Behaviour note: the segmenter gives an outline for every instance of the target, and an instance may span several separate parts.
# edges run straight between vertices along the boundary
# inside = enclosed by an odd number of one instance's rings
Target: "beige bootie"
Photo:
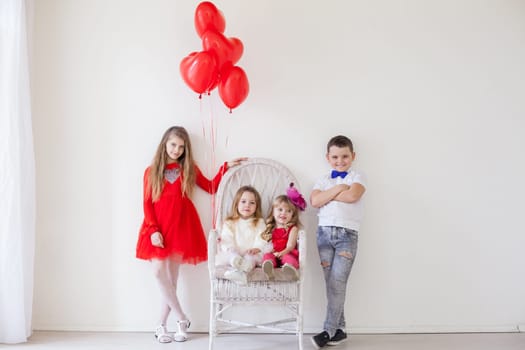
[[[262,267],[263,270],[265,274],[269,280],[274,280],[274,267],[272,261],[268,260],[267,260],[263,262]]]
[[[294,281],[299,279],[299,273],[297,269],[293,266],[287,263],[283,265],[282,270],[285,276],[291,280],[295,280]]]

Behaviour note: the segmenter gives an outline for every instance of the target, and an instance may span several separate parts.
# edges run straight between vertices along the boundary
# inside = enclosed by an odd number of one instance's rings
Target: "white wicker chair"
[[[293,333],[297,335],[299,350],[303,349],[302,337],[303,333],[303,293],[302,289],[306,259],[306,239],[304,230],[299,231],[298,239],[299,261],[299,280],[290,281],[281,273],[280,269],[275,269],[275,279],[269,282],[261,268],[257,268],[248,275],[248,285],[240,285],[223,278],[224,269],[215,266],[215,257],[217,250],[217,239],[220,235],[223,220],[228,214],[236,191],[243,185],[250,185],[256,188],[261,195],[263,215],[267,214],[273,200],[277,195],[284,194],[292,181],[295,187],[299,189],[297,180],[286,167],[276,161],[260,158],[252,158],[229,170],[222,179],[216,197],[216,229],[210,231],[208,239],[208,254],[209,274],[211,282],[209,340],[209,349],[212,350],[216,336],[221,333],[231,333],[252,331],[261,333]],[[279,306],[285,318],[262,322],[228,319],[226,315],[230,309],[253,305],[262,306]]]

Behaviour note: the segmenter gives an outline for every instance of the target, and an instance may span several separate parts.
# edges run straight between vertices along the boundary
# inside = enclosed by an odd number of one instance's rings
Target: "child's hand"
[[[153,246],[157,247],[164,248],[163,241],[163,237],[161,233],[157,231],[152,234],[151,233],[150,239]]]
[[[338,184],[340,185],[336,185],[339,187],[341,193],[342,192],[350,189],[350,186],[346,184]]]
[[[240,157],[242,158],[237,158],[232,160],[227,163],[228,168],[234,167],[235,166],[240,165],[241,162],[246,160],[249,158],[245,157]]]
[[[248,250],[247,253],[251,255],[255,255],[261,252],[261,250],[257,248],[252,248]]]
[[[332,187],[337,189],[337,195],[333,198],[335,198],[341,193],[350,189],[350,186],[346,184],[337,184],[339,185],[334,185],[336,186]]]

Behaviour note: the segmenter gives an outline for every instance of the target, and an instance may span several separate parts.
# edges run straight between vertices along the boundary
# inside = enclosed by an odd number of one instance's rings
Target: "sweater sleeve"
[[[148,181],[150,168],[148,167],[145,172],[143,182],[143,197],[144,219],[142,234],[150,235],[155,232],[159,231],[159,227],[156,216],[152,199],[152,191],[148,188],[149,186]]]
[[[220,235],[220,247],[221,251],[226,252],[233,252],[237,250],[236,243],[235,245],[234,233],[231,227],[229,222],[225,222],[222,227],[222,229]]]
[[[212,180],[207,179],[202,173],[200,169],[196,165],[196,181],[197,185],[208,193],[212,194],[216,193],[221,180],[223,176],[226,172],[228,168],[228,164],[226,161],[220,168],[218,172]]]

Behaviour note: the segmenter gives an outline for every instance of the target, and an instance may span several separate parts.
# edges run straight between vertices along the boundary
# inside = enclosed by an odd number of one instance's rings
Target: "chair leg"
[[[210,333],[209,336],[209,350],[213,350],[214,342],[214,335]]]
[[[217,307],[216,303],[212,301],[210,306],[210,310],[209,331],[209,350],[213,350],[214,340],[215,337],[217,333],[216,330],[216,323]]]

